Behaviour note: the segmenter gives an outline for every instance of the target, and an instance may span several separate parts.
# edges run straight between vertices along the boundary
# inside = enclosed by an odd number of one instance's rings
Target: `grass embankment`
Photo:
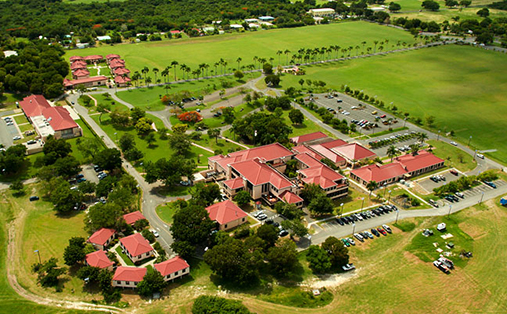
[[[346,61],[333,64],[323,64],[307,67],[305,79],[322,80],[328,83],[329,88],[339,89],[345,84],[354,89],[363,90],[366,95],[376,95],[390,107],[391,102],[398,108],[398,112],[408,112],[412,118],[420,118],[425,122],[425,117],[434,116],[435,122],[432,131],[442,130],[442,135],[453,130],[457,140],[466,143],[472,135],[471,146],[481,150],[496,149],[498,150],[487,155],[507,163],[507,146],[503,145],[504,131],[507,127],[507,122],[503,117],[507,116],[507,106],[497,106],[503,99],[507,98],[507,79],[504,74],[507,70],[507,59],[501,53],[464,46],[450,45],[377,57]],[[299,89],[298,76],[284,75],[281,83],[283,89],[293,86]],[[375,69],[376,76],[371,75],[371,69]]]
[[[373,41],[389,39],[390,43],[400,41],[410,43],[414,42],[413,36],[401,30],[380,26],[372,23],[362,22],[338,23],[308,27],[228,34],[217,36],[207,36],[198,38],[171,40],[166,40],[159,42],[147,42],[135,44],[113,45],[103,45],[95,48],[67,51],[65,57],[67,59],[74,55],[79,55],[83,56],[97,54],[106,55],[112,53],[118,54],[126,60],[126,67],[133,72],[139,71],[147,65],[150,69],[148,75],[154,77],[151,69],[155,67],[161,70],[175,60],[194,69],[201,63],[206,63],[210,65],[209,76],[215,71],[213,64],[222,58],[228,63],[227,68],[230,74],[237,66],[237,57],[243,58],[240,66],[254,63],[254,56],[267,59],[274,58],[274,66],[278,65],[279,56],[275,52],[288,50],[295,54],[300,48],[312,48],[336,45],[341,47],[356,46],[366,40],[368,46],[373,46]],[[176,68],[176,76],[181,79],[182,73],[179,64]],[[287,55],[280,55],[280,63],[287,64]],[[174,81],[174,69],[170,70],[170,78]],[[216,72],[223,73],[220,65]],[[159,73],[157,78],[162,78]],[[292,55],[288,55],[289,60]]]
[[[444,142],[440,141],[432,140],[428,140],[427,143],[433,147],[433,154],[440,158],[446,160],[446,164],[451,167],[453,167],[463,172],[466,172],[474,169],[477,165],[473,157],[464,152],[460,149]]]

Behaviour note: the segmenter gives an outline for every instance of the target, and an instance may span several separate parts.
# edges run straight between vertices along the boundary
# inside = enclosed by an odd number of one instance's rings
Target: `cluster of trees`
[[[58,261],[56,258],[50,258],[49,260],[32,265],[32,271],[38,274],[37,280],[39,284],[43,287],[56,287],[57,292],[63,291],[59,280],[59,276],[63,274],[68,270],[64,267],[60,267],[57,265]]]
[[[26,151],[27,149],[25,145],[18,145],[12,146],[5,150],[0,151],[0,163],[1,175],[13,175],[18,173],[23,170],[26,159]]]
[[[203,295],[197,298],[194,302],[192,309],[192,314],[207,314],[211,313],[232,314],[252,314],[240,301],[223,298],[220,297]]]
[[[332,237],[328,237],[322,244],[321,246],[313,245],[310,246],[307,253],[307,258],[310,268],[314,273],[321,274],[332,272],[340,271],[342,266],[349,263],[349,259],[348,250],[339,239]]]
[[[306,184],[302,192],[301,191],[301,196],[305,201],[309,210],[314,214],[319,215],[328,214],[332,214],[334,211],[334,205],[331,199],[327,197],[326,193],[321,189],[319,185],[315,184]]]
[[[283,144],[287,144],[289,141],[289,136],[292,132],[292,128],[286,124],[283,118],[276,114],[271,114],[263,112],[256,112],[241,119],[237,119],[233,122],[232,127],[233,132],[240,137],[246,142],[256,145],[264,145],[276,142]]]
[[[19,55],[6,57],[0,54],[0,97],[5,90],[14,93],[25,93],[42,94],[48,98],[53,98],[58,96],[62,93],[63,81],[64,77],[69,73],[69,64],[62,59],[64,53],[63,49],[57,45],[48,45],[48,41],[40,40],[29,42],[21,42],[9,41],[4,38],[0,38],[0,44],[3,50],[16,50]]]

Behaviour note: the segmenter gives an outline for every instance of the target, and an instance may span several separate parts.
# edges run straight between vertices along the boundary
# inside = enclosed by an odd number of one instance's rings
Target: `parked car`
[[[342,226],[344,225],[344,223],[341,218],[336,218],[336,222]]]
[[[364,242],[364,240],[362,236],[360,234],[356,233],[355,232],[354,237],[361,242]]]
[[[343,242],[343,243],[345,247],[350,247],[350,243],[348,242],[346,238],[344,238],[340,240]]]
[[[352,264],[347,264],[343,266],[342,265],[342,270],[345,271],[350,271],[355,269],[355,266]]]
[[[13,139],[14,141],[22,139],[21,138],[21,136],[14,136]]]
[[[382,226],[384,230],[385,230],[389,233],[392,233],[392,230],[391,229],[388,225],[384,224]]]
[[[40,199],[39,198],[38,196],[32,196],[28,199],[32,202],[32,201],[36,201]]]
[[[380,233],[374,228],[372,228],[371,231],[371,233],[377,237],[380,237]]]
[[[453,169],[452,168],[449,172],[454,175],[458,176],[458,174],[457,170]]]
[[[260,214],[256,217],[260,220],[264,220],[268,218],[268,216],[266,214],[262,213]]]
[[[274,223],[273,219],[267,219],[265,222],[265,224],[274,224]]]
[[[84,175],[82,174],[78,174],[77,176],[76,174],[76,179],[84,178]]]
[[[464,198],[464,194],[461,192],[456,192],[455,195],[463,199]]]
[[[282,230],[279,232],[279,236],[282,237],[286,236],[290,233],[286,230]]]
[[[476,158],[484,159],[485,158],[484,155],[480,154],[475,155],[478,157]]]
[[[79,180],[78,178],[76,182],[79,183],[86,181],[86,179],[84,178],[79,178]]]
[[[440,261],[436,260],[433,263],[435,267],[436,267],[443,272],[447,274],[450,272],[448,268],[443,265]]]
[[[350,238],[347,238],[347,240],[351,245],[355,246],[356,244],[354,240]]]
[[[430,198],[429,203],[436,208],[440,207],[439,206],[437,202],[432,199],[431,200]]]
[[[364,232],[368,238],[373,239],[374,237],[372,233],[368,231],[364,231]]]
[[[449,143],[454,146],[458,146],[458,144],[456,142],[452,141]]]
[[[378,227],[377,230],[379,233],[385,236],[387,235],[387,233],[382,227]]]
[[[495,189],[496,189],[496,184],[491,181],[484,181],[485,184]]]

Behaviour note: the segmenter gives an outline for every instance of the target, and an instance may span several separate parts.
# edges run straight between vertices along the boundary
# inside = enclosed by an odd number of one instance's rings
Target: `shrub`
[[[188,111],[190,112],[185,112],[177,116],[180,121],[187,122],[195,123],[200,121],[203,119],[201,115],[198,112],[194,111]]]

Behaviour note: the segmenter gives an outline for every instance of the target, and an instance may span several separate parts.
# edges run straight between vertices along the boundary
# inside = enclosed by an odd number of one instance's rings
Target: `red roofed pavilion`
[[[247,214],[242,210],[236,204],[229,200],[225,200],[227,201],[220,202],[207,207],[206,210],[208,211],[210,219],[217,222],[220,230],[225,230],[233,228],[242,224],[247,221]]]
[[[178,256],[163,262],[156,264],[154,264],[154,268],[163,276],[165,281],[173,280],[184,275],[189,274],[190,268],[189,264],[181,257]]]

